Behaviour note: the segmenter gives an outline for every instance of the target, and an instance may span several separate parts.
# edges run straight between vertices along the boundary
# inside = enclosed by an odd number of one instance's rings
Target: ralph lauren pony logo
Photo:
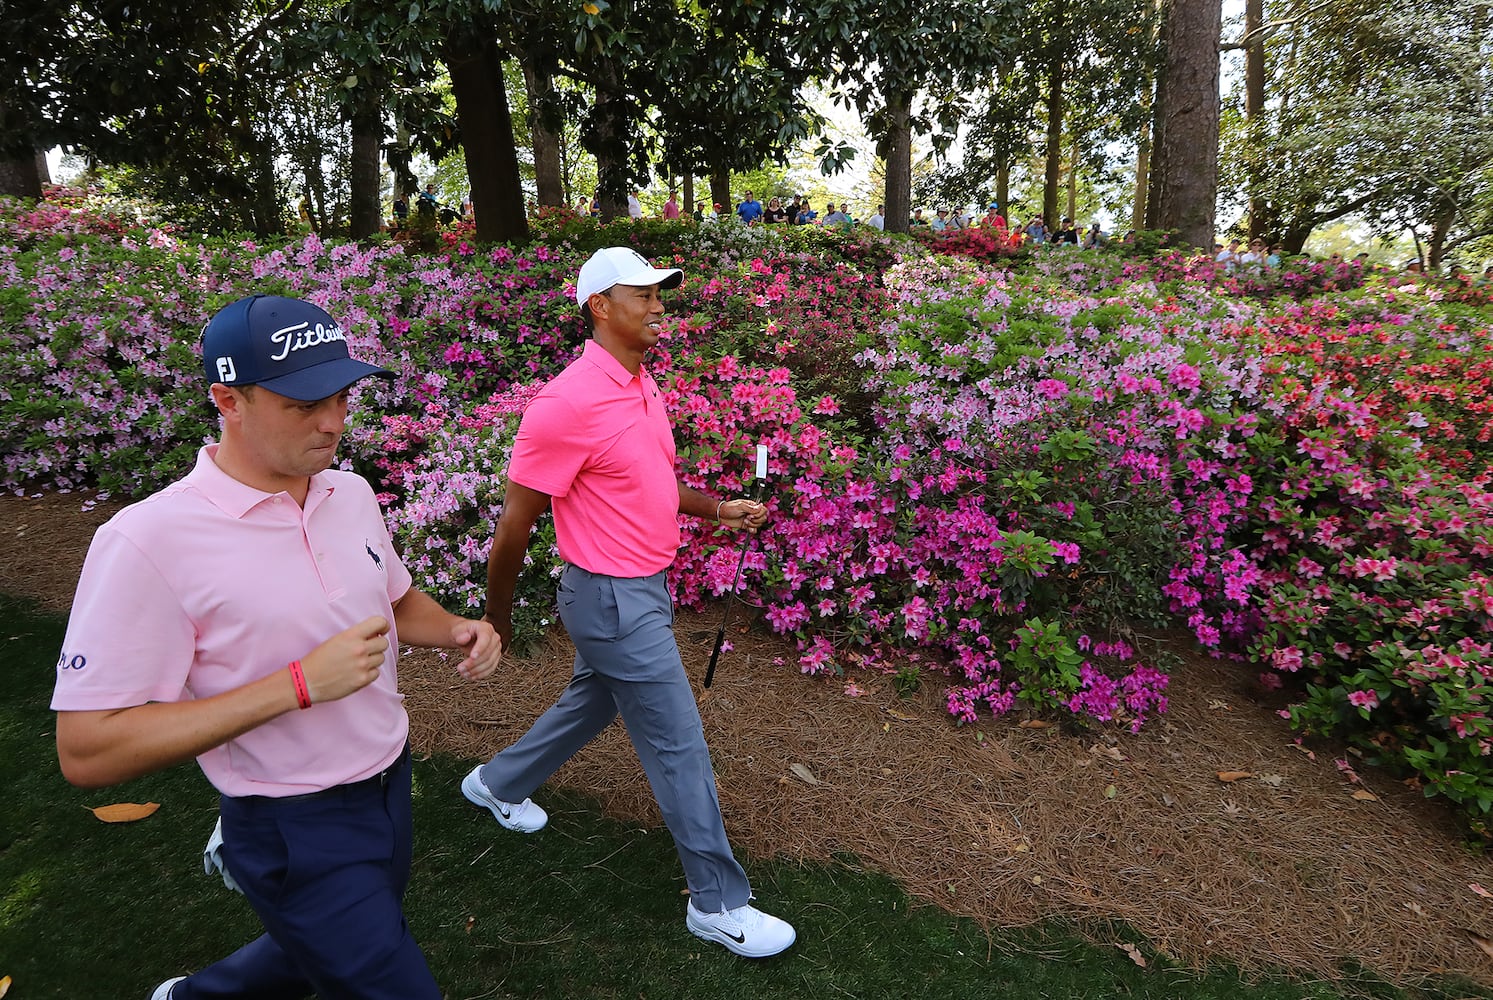
[[[365,550],[374,563],[380,570],[384,569],[381,557],[365,538]]]

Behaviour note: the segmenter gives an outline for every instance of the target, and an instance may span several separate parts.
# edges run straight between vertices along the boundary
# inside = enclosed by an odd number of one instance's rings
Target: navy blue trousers
[[[235,998],[248,1000],[302,1000],[313,993],[321,1000],[441,1000],[441,994],[404,918],[401,901],[410,876],[412,837],[410,760],[407,751],[382,780],[372,779],[311,796],[288,799],[249,797],[221,798],[225,864],[264,925],[266,934],[173,987],[172,1000]]]

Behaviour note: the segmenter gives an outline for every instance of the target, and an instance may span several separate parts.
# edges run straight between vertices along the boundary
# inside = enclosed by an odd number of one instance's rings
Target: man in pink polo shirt
[[[202,449],[191,474],[109,520],[91,543],[72,609],[54,691],[59,760],[66,779],[86,788],[116,784],[195,757],[221,796],[222,861],[264,924],[265,934],[216,964],[157,986],[151,1000],[317,996],[390,1000],[440,1000],[442,995],[403,919],[401,900],[411,868],[409,723],[396,682],[398,643],[464,650],[458,672],[472,680],[490,675],[503,648],[490,623],[460,619],[417,590],[395,551],[373,492],[359,475],[331,470],[354,382],[393,374],[349,357],[344,331],[322,310],[302,300],[252,295],[220,310],[202,330],[204,372],[221,419],[221,440]]]
[[[784,951],[796,938],[792,926],[751,906],[751,887],[726,838],[703,728],[672,630],[673,607],[664,576],[680,545],[679,513],[754,531],[766,521],[766,507],[748,499],[715,500],[681,483],[675,473],[675,444],[662,397],[642,362],[658,340],[664,310],[659,291],[677,287],[683,276],[679,269],[656,269],[634,249],[600,249],[580,268],[575,295],[591,337],[581,355],[531,401],[521,420],[509,469],[509,480],[489,559],[487,614],[506,647],[512,636],[511,611],[515,586],[536,518],[552,506],[559,552],[567,564],[558,587],[559,613],[577,649],[572,679],[560,697],[519,740],[465,777],[461,791],[508,829],[529,834],[545,826],[547,815],[528,796],[620,714],[676,844],[690,892],[685,922],[691,932],[746,957],[765,957]]]

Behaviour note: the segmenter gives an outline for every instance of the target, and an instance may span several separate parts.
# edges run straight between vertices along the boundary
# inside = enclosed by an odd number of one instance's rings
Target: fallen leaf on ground
[[[1138,967],[1145,968],[1147,964],[1146,960],[1135,945],[1127,943],[1118,943],[1114,946],[1125,952]]]
[[[901,721],[916,721],[918,716],[902,712],[894,708],[888,707],[883,710],[894,719]]]
[[[1289,745],[1303,754],[1309,759],[1315,761],[1316,757],[1315,753],[1299,743],[1294,743]]]
[[[1475,945],[1483,951],[1488,957],[1493,957],[1493,941],[1486,937],[1476,932],[1469,929],[1464,929],[1466,933]]]
[[[1162,793],[1162,802],[1168,807],[1174,807],[1177,801],[1170,793]]]
[[[1043,729],[1050,728],[1052,723],[1041,720],[1029,719],[1018,722],[1018,727],[1024,729]]]
[[[1475,894],[1485,898],[1493,899],[1493,892],[1490,892],[1478,883],[1469,883],[1469,889]]]
[[[1122,752],[1117,747],[1108,747],[1095,744],[1089,748],[1090,754],[1105,757],[1114,761],[1123,762],[1125,758]]]
[[[1411,901],[1403,904],[1405,909],[1421,917],[1427,917],[1428,915],[1418,902]]]
[[[1284,779],[1281,775],[1275,774],[1263,774],[1259,776],[1262,782],[1272,787],[1280,787]]]
[[[806,765],[799,763],[792,763],[789,768],[793,775],[809,785],[819,785],[821,782]]]
[[[1237,818],[1241,815],[1242,811],[1238,805],[1231,800],[1225,800],[1222,807],[1222,812],[1232,818]]]
[[[1217,710],[1230,711],[1231,707],[1227,702],[1217,699],[1211,699],[1208,707],[1212,710]]]
[[[107,823],[121,823],[138,821],[151,815],[159,809],[159,803],[150,802],[146,803],[117,803],[90,809],[98,819]]]
[[[1360,801],[1378,801],[1378,797],[1372,793],[1364,789],[1357,789],[1351,793],[1351,798]]]
[[[1104,794],[1107,799],[1115,799],[1118,793],[1117,786],[1112,784],[1107,786]]]
[[[1242,779],[1252,777],[1254,773],[1246,771],[1221,771],[1216,774],[1222,782],[1233,782]]]

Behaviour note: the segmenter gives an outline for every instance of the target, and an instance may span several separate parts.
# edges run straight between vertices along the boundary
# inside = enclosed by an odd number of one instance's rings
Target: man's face
[[[253,471],[266,482],[280,481],[287,483],[300,480],[326,470],[334,460],[347,417],[349,391],[345,390],[321,400],[306,402],[284,397],[261,386],[250,390],[228,389],[238,400],[234,415],[229,418],[244,447],[243,453],[253,465]]]
[[[598,331],[614,339],[623,348],[641,353],[645,352],[657,343],[660,337],[659,324],[665,313],[659,286],[632,286],[617,284],[604,295],[605,303],[591,302]]]

